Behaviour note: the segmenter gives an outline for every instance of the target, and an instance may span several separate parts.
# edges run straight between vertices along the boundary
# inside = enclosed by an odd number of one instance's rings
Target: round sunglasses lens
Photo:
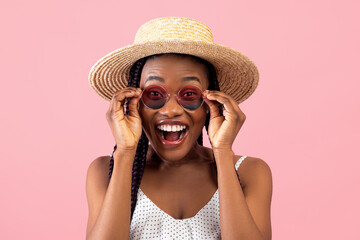
[[[142,96],[141,98],[143,103],[148,107],[152,109],[158,109],[162,107],[166,102],[167,95],[166,91],[162,87],[156,86],[149,86],[143,91]]]
[[[202,105],[203,100],[202,96],[202,92],[198,87],[192,86],[188,86],[181,89],[178,95],[178,100],[181,105],[185,108],[189,110],[194,110],[198,108]]]

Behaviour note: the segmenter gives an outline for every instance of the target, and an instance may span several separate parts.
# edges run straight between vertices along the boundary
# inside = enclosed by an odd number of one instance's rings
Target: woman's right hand
[[[136,150],[138,143],[142,133],[142,128],[141,119],[139,114],[137,105],[138,105],[141,95],[141,89],[133,87],[126,87],[114,93],[111,101],[109,109],[106,114],[106,117],[117,145],[117,150]],[[125,98],[130,98],[129,105],[129,115],[124,114],[125,102]]]

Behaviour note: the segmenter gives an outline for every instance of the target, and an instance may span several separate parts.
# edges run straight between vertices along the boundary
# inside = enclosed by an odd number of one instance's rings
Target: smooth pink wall
[[[359,1],[312,1],[308,0],[298,1],[277,0],[271,1],[212,1],[206,0],[154,1],[44,1],[29,1],[7,1],[2,3],[0,18],[1,45],[0,129],[1,133],[0,202],[0,239],[84,239],[88,213],[85,191],[85,180],[88,166],[95,158],[112,152],[114,141],[105,117],[109,104],[92,90],[87,79],[90,68],[99,58],[120,47],[131,44],[138,27],[149,19],[166,16],[183,16],[197,19],[204,22],[213,30],[215,41],[243,52],[257,64],[260,72],[260,83],[254,94],[239,106],[248,117],[239,134],[234,147],[237,154],[259,157],[266,161],[272,169],[274,186],[272,205],[272,218],[273,240],[330,239],[360,239],[359,226],[359,142],[360,104],[358,91],[360,86],[359,61]]]

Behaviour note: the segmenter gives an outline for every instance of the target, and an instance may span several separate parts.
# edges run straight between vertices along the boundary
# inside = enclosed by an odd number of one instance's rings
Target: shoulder
[[[88,171],[94,171],[99,172],[97,171],[104,172],[108,173],[108,172],[110,164],[111,157],[109,156],[101,156],[99,157],[98,157],[91,162],[89,166]]]
[[[247,156],[244,159],[240,165],[239,169],[237,170],[240,170],[240,168],[245,168],[245,164],[247,169],[252,168],[252,169],[257,168],[261,168],[264,170],[270,170],[270,168],[268,164],[263,159],[246,155]],[[234,156],[233,160],[234,164],[242,157],[245,156],[245,155],[234,155]]]
[[[88,168],[87,175],[87,185],[91,183],[92,186],[97,185],[107,186],[109,182],[109,174],[110,160],[110,156],[100,156],[93,160],[90,164]]]
[[[272,181],[272,175],[271,170],[268,164],[263,159],[255,157],[247,156],[241,163],[237,171],[240,178],[244,186],[248,186],[260,181],[271,183]],[[236,163],[242,156],[238,155],[234,155],[234,166]]]
[[[259,181],[263,181],[266,184],[272,184],[272,175],[271,170],[269,166],[266,162],[266,161],[260,158],[249,156],[246,155],[246,158],[244,158],[239,167],[237,171],[242,183],[242,186],[251,185]],[[239,159],[245,155],[234,155],[233,160],[234,167]],[[209,154],[212,155],[212,149],[210,148],[204,147]],[[271,189],[271,186],[267,186],[270,187]]]

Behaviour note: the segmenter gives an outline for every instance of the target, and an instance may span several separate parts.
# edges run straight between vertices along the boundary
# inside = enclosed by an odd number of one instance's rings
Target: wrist
[[[224,148],[218,149],[220,148],[215,148],[217,149],[213,149],[213,153],[215,158],[215,161],[218,163],[231,162],[232,164],[234,156],[235,155],[232,149]]]
[[[226,148],[212,148],[214,155],[217,154],[219,155],[224,154],[234,154],[233,150],[231,149],[233,148],[224,147]]]
[[[128,148],[128,149],[117,148],[113,154],[113,157],[114,161],[127,161],[125,160],[133,161],[136,154],[136,147],[135,149],[131,148],[132,149]]]

